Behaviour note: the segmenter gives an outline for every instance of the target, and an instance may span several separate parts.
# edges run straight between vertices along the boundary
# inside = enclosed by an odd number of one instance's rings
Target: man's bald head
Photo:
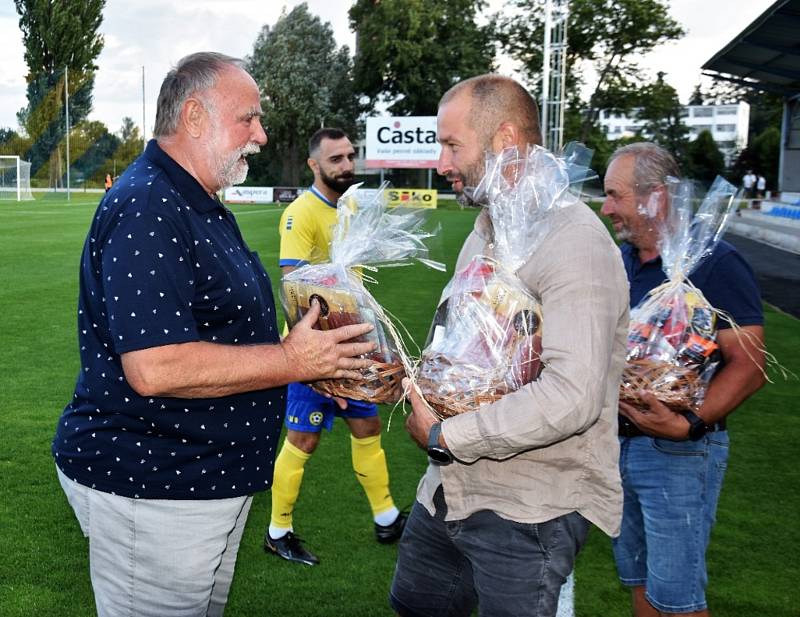
[[[459,82],[444,94],[439,103],[440,108],[457,97],[466,96],[470,101],[469,121],[473,129],[477,131],[482,142],[488,144],[503,122],[510,122],[519,129],[521,138],[528,144],[541,144],[541,131],[538,108],[536,102],[527,90],[513,79],[495,74],[485,74]]]

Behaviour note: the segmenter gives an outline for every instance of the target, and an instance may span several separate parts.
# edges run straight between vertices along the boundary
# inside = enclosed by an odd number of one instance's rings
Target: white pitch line
[[[557,613],[556,617],[575,617],[574,598],[574,570],[568,577],[566,581],[562,586],[560,593]]]
[[[0,211],[0,215],[6,214],[7,215],[17,214],[36,215],[38,214],[43,215],[68,214],[73,214],[75,213],[63,210],[40,210],[30,211],[20,210],[16,210],[12,212],[6,211]]]
[[[271,214],[282,213],[283,210],[275,209],[265,209],[261,210],[255,210],[237,211],[233,211],[234,215],[237,217],[247,214],[258,214],[262,213],[267,214]]]
[[[0,215],[14,215],[18,214],[35,215],[74,214],[70,207],[93,205],[97,205],[96,202],[74,203],[71,206],[56,210],[8,210],[0,207]],[[233,212],[238,217],[247,214],[270,214],[282,213],[283,209],[274,209],[252,210]]]

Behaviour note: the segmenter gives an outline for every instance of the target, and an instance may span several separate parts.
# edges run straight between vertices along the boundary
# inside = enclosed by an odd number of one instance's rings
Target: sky
[[[262,26],[276,23],[284,5],[289,12],[300,1],[228,0],[107,0],[100,31],[106,43],[97,61],[98,69],[93,94],[93,109],[89,119],[102,121],[113,132],[119,131],[124,116],[131,117],[140,128],[143,121],[142,77],[144,68],[144,123],[150,136],[155,116],[155,104],[161,80],[178,59],[194,51],[211,50],[238,57],[250,54]],[[671,0],[671,16],[682,24],[687,33],[680,41],[666,44],[641,59],[641,64],[654,76],[657,71],[664,71],[668,82],[676,88],[682,101],[686,102],[700,78],[701,66],[772,4],[772,0]],[[0,0],[0,39],[3,43],[3,59],[0,63],[0,127],[17,129],[16,112],[26,105],[24,47],[13,0]],[[339,45],[347,45],[353,51],[356,36],[349,29],[347,13],[351,0],[307,0],[309,10],[331,25]],[[504,60],[499,71],[508,74],[513,71],[514,64]],[[491,0],[490,6],[496,10],[503,6],[502,0]]]

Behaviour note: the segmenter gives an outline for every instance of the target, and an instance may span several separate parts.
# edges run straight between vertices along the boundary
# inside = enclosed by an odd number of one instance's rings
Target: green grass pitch
[[[57,481],[49,446],[58,416],[71,395],[79,365],[75,332],[78,262],[84,238],[100,195],[74,194],[69,205],[64,197],[49,196],[32,202],[0,202],[0,296],[3,316],[0,385],[0,613],[5,617],[41,616],[78,617],[95,613],[88,572],[87,546]],[[796,516],[800,509],[797,465],[798,380],[775,380],[735,413],[730,422],[733,446],[709,555],[709,603],[717,617],[785,616],[798,615],[798,528]],[[368,504],[351,470],[348,433],[343,423],[338,423],[307,466],[294,526],[323,561],[317,568],[301,567],[262,553],[261,538],[270,510],[269,493],[257,494],[242,544],[227,613],[228,617],[266,615],[309,617],[392,615],[386,600],[397,548],[375,543]],[[431,255],[448,263],[448,275],[418,265],[381,271],[373,294],[402,321],[418,344],[422,344],[441,290],[449,278],[458,248],[471,227],[475,212],[449,207],[430,213],[442,227]],[[576,569],[576,606],[579,617],[630,615],[628,593],[617,582],[608,538],[594,529]],[[402,413],[398,408],[384,437],[394,497],[399,508],[410,505],[426,461],[424,454],[411,443],[404,430]],[[233,207],[250,248],[258,251],[272,278],[277,284],[278,206],[237,206]],[[799,374],[800,325],[797,320],[767,307],[767,338],[770,350],[790,369]],[[382,409],[385,425],[390,419],[390,408]]]

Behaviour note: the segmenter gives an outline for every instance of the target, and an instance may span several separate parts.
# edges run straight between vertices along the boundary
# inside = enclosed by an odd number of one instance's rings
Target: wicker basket
[[[624,370],[620,387],[620,400],[627,402],[635,406],[641,406],[645,404],[639,395],[642,390],[654,394],[657,399],[672,410],[678,412],[684,410],[696,411],[697,407],[696,403],[705,386],[701,378],[694,369],[680,366],[673,364],[645,359],[629,361]]]
[[[435,385],[421,378],[417,383],[424,395],[424,399],[437,416],[441,420],[464,413],[474,411],[483,405],[493,403],[502,397],[505,392],[501,393],[496,390],[484,391],[479,393],[475,392],[456,393],[446,396],[438,393]]]
[[[440,305],[417,375],[417,383],[424,398],[436,415],[441,419],[476,410],[537,379],[542,369],[542,314],[539,302],[500,278],[492,276],[483,282],[480,295],[469,292],[452,297]],[[435,334],[437,327],[445,324],[451,329],[450,335],[457,343],[455,347],[447,347],[446,343],[436,343]],[[461,318],[449,321],[448,311]]]
[[[432,354],[423,358],[423,362],[427,362],[428,370],[418,372],[416,383],[424,399],[437,416],[442,419],[477,410],[483,405],[493,403],[509,392],[509,385],[505,378],[506,367],[488,368],[479,373],[472,368],[454,366],[446,356],[439,354]],[[459,383],[463,385],[460,389],[441,387],[446,383]]]
[[[345,269],[338,269],[328,263],[293,272],[282,280],[281,298],[289,325],[294,326],[310,308],[313,299],[320,303],[320,315],[316,326],[324,331],[365,322],[371,323],[376,327],[370,332],[356,338],[352,342],[373,342],[376,346],[376,351],[365,356],[374,363],[370,367],[361,371],[364,376],[363,380],[339,379],[320,380],[309,385],[319,393],[373,403],[395,403],[402,397],[402,380],[405,375],[405,370],[396,345],[382,322],[382,312],[379,305],[363,286],[359,278]],[[309,278],[298,278],[302,275]]]
[[[374,362],[371,367],[362,371],[364,380],[338,379],[321,380],[310,384],[313,389],[319,393],[373,403],[380,404],[397,402],[402,397],[403,391],[401,382],[405,375],[405,370],[402,363],[394,363]]]

